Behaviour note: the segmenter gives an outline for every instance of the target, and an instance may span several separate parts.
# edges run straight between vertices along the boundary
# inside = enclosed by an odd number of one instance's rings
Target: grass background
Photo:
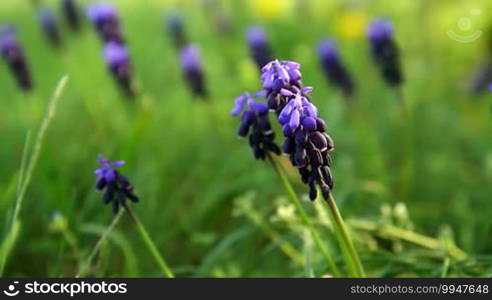
[[[141,200],[134,208],[177,276],[284,276],[330,276],[320,255],[285,198],[281,185],[268,163],[254,160],[246,141],[235,138],[238,120],[229,116],[234,98],[242,92],[260,90],[258,71],[250,60],[244,38],[245,27],[257,24],[264,25],[276,57],[301,62],[304,84],[316,87],[311,97],[327,122],[336,146],[334,154],[335,198],[349,224],[367,273],[371,276],[438,276],[446,269],[449,276],[492,276],[492,171],[490,93],[472,97],[468,88],[474,70],[488,58],[486,30],[492,6],[486,1],[299,1],[281,0],[259,1],[218,1],[218,8],[206,9],[214,1],[126,1],[113,1],[118,8],[134,66],[139,95],[132,102],[122,97],[105,68],[101,55],[101,44],[87,21],[80,32],[70,32],[61,19],[64,49],[52,49],[40,31],[33,1],[3,1],[0,5],[0,21],[16,25],[33,73],[35,90],[27,95],[18,90],[4,63],[0,68],[0,221],[2,240],[8,235],[15,203],[20,164],[27,131],[36,132],[45,114],[48,101],[58,80],[66,73],[70,79],[48,132],[20,214],[20,233],[7,261],[4,276],[73,276],[112,217],[111,209],[101,204],[101,195],[94,190],[97,154],[128,162],[122,171],[130,177]],[[92,265],[89,276],[161,276],[131,222],[124,218]],[[364,24],[378,16],[390,17],[395,23],[397,41],[401,49],[405,76],[403,91],[407,114],[402,117],[395,92],[385,85],[369,58]],[[163,26],[163,15],[170,10],[182,13],[189,38],[200,47],[210,98],[207,103],[194,100],[183,82],[177,54]],[[357,82],[357,95],[353,103],[347,104],[335,88],[326,82],[316,56],[316,42],[329,35],[337,40],[344,60]],[[446,251],[407,243],[404,236],[390,236],[383,230],[395,227],[437,239],[442,245],[453,243],[468,253],[466,259],[449,259]],[[304,202],[339,264],[343,263],[321,203]],[[474,43],[460,43],[447,37],[446,30],[459,31],[456,20],[468,15],[474,23],[470,30],[482,30],[486,33]],[[218,13],[229,17],[232,25],[226,34],[218,31],[213,20]],[[299,196],[307,193],[293,168],[288,170]],[[59,13],[58,1],[42,1]],[[474,8],[481,8],[481,16],[471,16],[467,13]],[[293,246],[295,253],[286,256],[285,245]],[[91,1],[78,1],[82,7]]]

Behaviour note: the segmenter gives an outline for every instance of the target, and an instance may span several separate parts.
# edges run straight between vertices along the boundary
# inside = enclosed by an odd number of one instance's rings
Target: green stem
[[[296,208],[300,216],[302,221],[308,229],[316,245],[319,249],[325,258],[335,277],[340,277],[341,275],[331,255],[328,250],[322,242],[319,236],[315,230],[313,225],[296,194],[283,170],[280,167],[273,157],[271,153],[267,152],[267,156],[273,167],[276,173],[280,179],[288,195],[288,197]]]
[[[280,250],[286,254],[290,258],[294,261],[301,266],[304,266],[304,261],[300,252],[292,246],[289,242],[285,241],[281,235],[276,231],[270,227],[268,223],[264,221],[262,217],[252,209],[246,209],[244,213],[245,213],[246,217],[248,218],[266,234],[275,244],[279,246]]]
[[[359,257],[351,239],[350,235],[347,229],[339,210],[333,197],[331,193],[326,201],[330,209],[331,214],[333,219],[333,223],[336,231],[340,237],[340,242],[342,246],[348,253],[351,265],[355,268],[356,274],[354,274],[358,277],[365,277],[365,273]]]
[[[103,244],[107,239],[114,228],[123,214],[123,210],[120,210],[116,216],[114,218],[111,224],[107,227],[106,231],[102,234],[100,238],[91,252],[91,253],[85,262],[80,268],[78,274],[77,272],[76,278],[84,277],[92,261],[96,255]]]
[[[447,277],[450,265],[450,259],[448,255],[444,260],[443,268],[441,274],[440,278],[445,278]]]
[[[443,252],[455,259],[464,259],[467,255],[464,251],[454,245],[443,245],[443,243],[438,240],[418,233],[391,225],[382,225],[368,221],[356,221],[354,220],[350,222],[353,228],[374,232],[379,236],[384,238],[397,239],[411,243],[430,249]]]
[[[174,275],[164,259],[159,252],[157,248],[141,222],[137,216],[133,212],[128,205],[125,204],[124,207],[126,211],[130,217],[135,223],[140,234],[142,238],[152,255],[160,267],[164,275],[168,278],[174,278]]]

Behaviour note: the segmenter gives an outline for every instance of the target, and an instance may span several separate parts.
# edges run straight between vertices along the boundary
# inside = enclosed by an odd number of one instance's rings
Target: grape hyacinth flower
[[[201,97],[206,98],[207,94],[205,87],[203,71],[199,50],[195,45],[188,45],[181,50],[181,63],[184,74],[185,80],[189,87],[195,95]]]
[[[166,16],[165,21],[168,32],[176,49],[180,49],[185,46],[188,42],[188,40],[185,32],[184,27],[183,21],[181,15],[175,13],[171,13]]]
[[[246,35],[248,44],[250,49],[250,53],[253,59],[257,65],[259,69],[260,69],[272,60],[272,53],[271,49],[267,40],[266,34],[261,27],[250,27],[247,31]]]
[[[289,98],[289,100],[280,113],[278,118],[279,122],[282,126],[285,139],[283,146],[283,152],[289,155],[292,165],[298,168],[302,181],[309,186],[309,196],[312,201],[317,198],[317,186],[320,187],[323,197],[327,200],[333,187],[333,180],[330,168],[331,164],[330,152],[334,150],[334,144],[332,139],[326,132],[326,124],[317,114],[317,109],[310,101],[307,95],[308,91],[305,88],[295,93],[285,89],[280,90],[282,95]]]
[[[96,189],[101,191],[105,189],[103,197],[103,203],[106,204],[112,202],[112,208],[115,215],[118,211],[120,205],[125,206],[127,198],[133,202],[138,202],[139,198],[134,194],[132,185],[127,177],[116,170],[126,163],[122,161],[111,162],[99,154],[98,161],[101,166],[101,168],[96,169],[94,173],[97,175]]]
[[[103,53],[104,58],[107,64],[110,71],[120,87],[124,91],[126,95],[133,96],[135,92],[132,81],[132,77],[133,73],[127,49],[124,45],[119,44],[115,42],[108,42],[104,48]]]
[[[17,82],[21,89],[27,91],[31,90],[33,85],[26,57],[23,49],[19,43],[16,38],[16,29],[12,26],[2,26],[0,29],[0,52],[2,57],[9,67]]]
[[[62,10],[66,20],[70,28],[75,31],[79,29],[80,25],[80,19],[77,5],[75,0],[61,0],[62,2]]]
[[[331,192],[334,185],[331,169],[332,164],[330,154],[334,149],[334,143],[331,137],[326,133],[327,129],[325,122],[318,115],[318,110],[311,101],[308,95],[312,88],[302,86],[300,66],[297,62],[276,60],[269,63],[262,68],[261,80],[263,85],[263,91],[256,93],[254,97],[263,97],[267,99],[267,105],[253,100],[250,94],[246,93],[236,99],[232,114],[239,115],[248,103],[249,109],[242,113],[239,135],[244,137],[248,135],[250,127],[253,126],[253,132],[250,136],[250,142],[257,158],[268,157],[276,173],[283,184],[290,199],[298,211],[302,221],[309,230],[314,241],[326,259],[335,276],[341,276],[333,259],[320,240],[290,183],[283,169],[270,152],[278,153],[278,147],[272,150],[267,145],[262,136],[257,134],[254,125],[261,127],[260,133],[270,132],[272,126],[261,126],[261,122],[268,121],[267,115],[269,110],[274,111],[282,128],[285,138],[282,151],[288,155],[293,166],[297,168],[302,180],[309,188],[309,198],[313,200],[317,199],[319,188],[333,218],[334,229],[343,249],[348,250],[344,256],[352,277],[364,277],[365,273],[348,231]],[[273,144],[273,135],[265,141]]]
[[[262,69],[261,79],[264,91],[266,95],[268,105],[270,109],[275,111],[278,116],[289,100],[290,99],[279,92],[283,89],[291,91],[295,93],[302,89],[301,74],[299,70],[300,66],[298,63],[290,61],[282,61],[274,60],[265,65]]]
[[[326,132],[326,124],[318,115],[317,109],[307,95],[313,88],[303,86],[301,80],[302,76],[299,64],[295,62],[274,60],[263,67],[261,77],[264,90],[255,95],[262,96],[268,99],[268,105],[258,102],[254,102],[249,94],[244,94],[237,98],[232,114],[238,116],[247,102],[251,109],[243,113],[239,132],[239,136],[247,136],[249,127],[256,121],[253,117],[266,115],[269,109],[275,111],[284,134],[283,152],[288,155],[293,166],[298,168],[302,181],[309,185],[309,196],[313,201],[317,196],[317,185],[321,190],[324,198],[327,200],[333,187],[333,181],[330,168],[331,164],[330,152],[335,148],[332,138]],[[264,146],[262,149],[277,153]],[[256,115],[250,112],[254,111]]]
[[[265,160],[267,151],[273,152],[278,155],[281,153],[280,149],[276,143],[274,142],[275,136],[268,118],[268,114],[269,110],[267,104],[263,102],[258,102],[253,99],[249,93],[242,94],[235,101],[235,106],[231,112],[232,116],[239,116],[242,112],[240,127],[239,125],[238,135],[243,138],[247,137],[249,134],[249,143],[252,149],[255,158]],[[244,110],[247,105],[248,109]]]
[[[341,60],[336,44],[330,40],[325,40],[320,42],[318,46],[318,53],[321,65],[325,74],[328,79],[332,84],[340,89],[347,98],[349,98],[353,95],[354,89],[354,83],[352,78]]]
[[[61,40],[57,22],[55,15],[53,13],[49,8],[44,7],[39,10],[39,21],[44,32],[47,38],[52,45],[56,47],[60,47]]]
[[[120,22],[117,13],[116,9],[113,5],[105,3],[101,3],[99,4],[92,4],[87,10],[87,15],[89,19],[93,24],[97,32],[101,39],[105,42],[114,42],[122,44],[125,43],[121,33]]]
[[[368,31],[368,35],[371,45],[371,53],[374,60],[381,72],[383,77],[388,84],[393,87],[398,86],[403,82],[403,77],[400,64],[400,57],[399,50],[393,38],[394,32],[393,25],[391,21],[384,19],[377,19],[370,24]]]

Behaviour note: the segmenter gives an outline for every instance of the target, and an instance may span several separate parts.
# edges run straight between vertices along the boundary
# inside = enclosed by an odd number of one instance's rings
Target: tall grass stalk
[[[21,223],[19,216],[22,206],[25,194],[32,178],[32,175],[37,164],[42,148],[45,136],[51,122],[55,115],[57,106],[63,92],[68,81],[68,76],[66,75],[61,78],[56,87],[48,105],[46,116],[43,119],[37,134],[33,149],[30,156],[26,169],[22,166],[27,163],[26,156],[29,140],[29,133],[27,138],[21,165],[21,169],[19,177],[19,183],[18,192],[16,196],[16,202],[10,228],[6,235],[2,244],[0,263],[0,276],[2,276],[10,252],[14,246],[20,229]]]
[[[350,235],[334,199],[332,193],[330,193],[329,198],[325,201],[328,205],[335,231],[336,231],[338,240],[339,240],[348,264],[350,265],[353,270],[353,274],[357,277],[365,277],[365,273],[361,262]]]
[[[247,218],[260,229],[279,247],[282,252],[300,266],[304,266],[304,262],[303,255],[296,249],[287,241],[265,221],[259,213],[252,209],[245,209],[244,213]]]
[[[99,251],[101,247],[107,239],[114,228],[117,224],[124,212],[123,210],[120,210],[116,216],[114,218],[112,222],[106,229],[94,247],[86,261],[82,264],[76,276],[75,277],[77,278],[84,277],[86,274],[92,261]]]
[[[336,277],[341,277],[341,274],[336,265],[331,255],[326,247],[321,240],[318,234],[314,228],[313,224],[308,216],[295,192],[287,177],[285,173],[274,158],[271,153],[267,152],[267,156],[280,180],[284,186],[287,193],[288,197],[296,208],[302,221],[309,231],[312,237],[314,242],[319,249],[323,255],[335,278]]]
[[[170,278],[174,278],[174,274],[168,266],[166,262],[159,252],[157,248],[138,217],[134,214],[130,207],[125,203],[124,207],[127,213],[136,225],[139,232],[144,242],[148,248],[152,255],[155,260],[161,269],[165,277]]]

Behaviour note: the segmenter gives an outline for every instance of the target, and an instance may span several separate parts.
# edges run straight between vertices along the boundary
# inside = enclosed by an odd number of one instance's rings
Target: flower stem
[[[339,211],[335,201],[331,193],[326,201],[330,210],[333,222],[334,227],[340,242],[343,249],[346,249],[348,255],[348,259],[353,267],[355,271],[355,276],[360,277],[365,277],[365,273],[362,265],[358,255],[342,217]]]
[[[288,197],[296,208],[300,216],[302,221],[305,225],[309,231],[316,245],[319,249],[325,258],[335,277],[340,277],[341,275],[331,255],[326,247],[322,242],[319,236],[315,230],[313,225],[295,192],[286,175],[274,158],[271,153],[267,152],[267,156],[273,167],[276,173],[280,179],[288,195]]]
[[[141,236],[146,245],[165,276],[168,278],[174,278],[174,275],[164,259],[159,252],[157,248],[138,217],[136,216],[127,204],[125,204],[124,207],[126,211],[130,218],[134,221]]]
[[[123,214],[123,210],[120,210],[116,216],[114,218],[112,222],[106,229],[94,247],[89,256],[85,262],[80,268],[78,274],[77,272],[76,278],[84,277],[86,273],[89,266],[103,244],[107,239],[109,235],[116,225]]]

